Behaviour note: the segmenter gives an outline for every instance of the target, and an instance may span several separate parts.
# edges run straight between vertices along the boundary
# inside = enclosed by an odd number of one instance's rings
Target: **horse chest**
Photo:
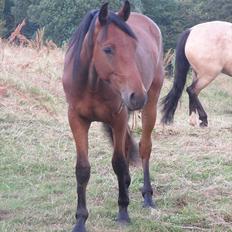
[[[112,101],[108,101],[104,99],[97,97],[94,95],[89,95],[84,98],[79,100],[76,106],[76,109],[78,113],[79,114],[85,118],[86,118],[91,121],[98,121],[107,122],[111,121],[113,115],[115,110],[113,109],[116,108],[117,110],[117,106],[116,102]]]

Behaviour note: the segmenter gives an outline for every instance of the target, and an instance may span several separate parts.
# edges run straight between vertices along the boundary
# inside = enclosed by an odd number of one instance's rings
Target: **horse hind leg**
[[[187,92],[189,96],[189,105],[190,115],[191,115],[197,111],[199,116],[200,124],[201,127],[207,127],[208,125],[208,118],[206,113],[198,97],[199,94],[201,90],[207,86],[215,77],[214,78],[205,76],[205,77],[203,76],[199,77],[199,75],[187,89]]]
[[[189,96],[189,124],[193,126],[196,126],[197,124],[197,117],[196,119],[197,108],[195,102],[195,100],[192,93],[193,92],[192,89],[192,85],[186,89],[187,92]],[[194,70],[192,71],[193,83],[196,81],[196,72]]]

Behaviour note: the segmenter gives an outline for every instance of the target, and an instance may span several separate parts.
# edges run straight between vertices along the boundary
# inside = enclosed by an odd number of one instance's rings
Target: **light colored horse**
[[[176,51],[175,76],[173,86],[169,93],[162,101],[163,107],[163,115],[162,122],[167,123],[172,122],[178,101],[182,93],[186,81],[186,77],[190,66],[192,67],[193,72],[193,82],[187,89],[189,96],[189,101],[190,125],[196,125],[196,112],[198,112],[201,121],[200,126],[204,127],[208,125],[207,115],[200,102],[198,96],[201,90],[214,80],[220,73],[223,73],[232,76],[232,23],[220,21],[213,21],[211,22],[199,24],[187,30],[182,33],[177,44]]]

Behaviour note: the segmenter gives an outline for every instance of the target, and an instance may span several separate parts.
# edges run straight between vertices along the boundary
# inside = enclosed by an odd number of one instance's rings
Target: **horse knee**
[[[190,115],[192,111],[196,111],[195,110],[196,94],[193,88],[193,85],[192,85],[188,87],[187,86],[186,92],[188,93],[189,97],[189,103]]]

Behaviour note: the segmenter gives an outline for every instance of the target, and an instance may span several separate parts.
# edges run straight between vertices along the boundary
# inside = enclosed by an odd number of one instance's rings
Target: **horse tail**
[[[140,162],[139,149],[138,145],[135,141],[131,135],[129,128],[127,131],[126,140],[126,153],[127,161],[129,161],[129,164],[135,166]],[[113,145],[113,132],[111,126],[105,123],[103,123],[103,128],[106,133],[106,134],[110,139],[111,144]]]
[[[187,75],[190,65],[186,57],[185,52],[185,48],[186,42],[190,33],[190,29],[188,29],[181,34],[177,43],[176,49],[175,70],[174,82],[172,88],[168,94],[163,99],[161,104],[163,105],[162,114],[163,112],[162,121],[163,123],[168,124],[173,122],[173,119],[177,104],[182,94],[186,81]]]

